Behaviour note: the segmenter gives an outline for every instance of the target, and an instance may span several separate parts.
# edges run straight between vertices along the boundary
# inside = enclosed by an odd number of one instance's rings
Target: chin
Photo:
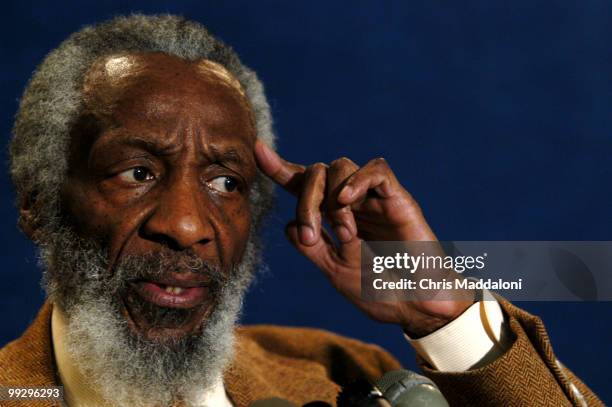
[[[148,295],[142,293],[142,287],[135,287],[131,286],[120,298],[121,306],[121,311],[131,334],[136,338],[144,341],[170,345],[174,343],[180,343],[189,338],[200,336],[215,306],[216,302],[206,293],[201,300],[186,304],[182,298],[177,299],[171,297],[179,297],[183,294],[191,295],[185,291],[178,294],[160,294],[161,298]]]

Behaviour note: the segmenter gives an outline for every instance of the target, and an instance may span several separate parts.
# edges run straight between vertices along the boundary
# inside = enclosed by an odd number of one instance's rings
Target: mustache
[[[143,254],[126,256],[120,260],[116,268],[116,271],[111,278],[117,288],[123,288],[130,282],[141,280],[155,280],[171,274],[181,274],[188,273],[202,276],[213,289],[221,287],[226,284],[230,277],[230,273],[226,272],[218,263],[207,261],[198,256],[192,249],[188,249],[178,252],[167,248],[163,248],[154,252]]]

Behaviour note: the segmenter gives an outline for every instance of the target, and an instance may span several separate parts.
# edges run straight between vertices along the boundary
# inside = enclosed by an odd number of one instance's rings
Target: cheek
[[[81,236],[95,239],[108,247],[111,259],[115,257],[132,237],[137,234],[138,229],[142,221],[151,210],[152,204],[141,200],[138,205],[118,205],[94,188],[82,188],[77,184],[66,189],[63,200],[69,218],[77,231]]]
[[[225,230],[225,233],[220,233],[221,245],[228,256],[234,263],[240,260],[245,249],[250,234],[251,222],[251,213],[249,201],[242,199],[238,202],[234,202],[228,205],[219,207],[219,222],[220,220],[219,230]]]
[[[107,236],[112,228],[113,220],[112,211],[109,211],[105,200],[94,192],[82,187],[76,183],[71,183],[71,185],[63,189],[62,194],[62,206],[64,209],[64,213],[72,225],[81,236],[91,236],[97,238]]]

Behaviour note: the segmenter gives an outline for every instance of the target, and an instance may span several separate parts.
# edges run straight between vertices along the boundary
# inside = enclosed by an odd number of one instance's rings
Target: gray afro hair
[[[59,226],[60,212],[59,192],[67,171],[71,129],[81,114],[83,107],[82,86],[85,74],[94,61],[107,55],[128,52],[161,52],[191,61],[206,59],[219,63],[235,76],[244,89],[252,110],[258,137],[274,148],[275,143],[270,110],[262,85],[254,72],[242,64],[237,55],[232,49],[211,35],[201,24],[171,15],[135,15],[119,17],[95,26],[88,26],[73,34],[57,48],[49,53],[33,75],[23,94],[16,117],[10,149],[11,175],[16,189],[18,205],[35,200],[34,222],[42,228]],[[257,226],[261,217],[270,204],[272,192],[271,183],[260,174],[251,192],[251,200],[254,220]]]

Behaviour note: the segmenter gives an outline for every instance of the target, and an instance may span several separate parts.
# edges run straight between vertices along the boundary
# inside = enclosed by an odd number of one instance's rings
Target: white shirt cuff
[[[503,339],[509,337],[506,332],[509,328],[505,325],[504,315],[499,304],[486,289],[483,293],[483,300],[475,303],[457,318],[441,328],[426,336],[418,339],[411,339],[408,335],[404,336],[414,348],[418,354],[438,370],[450,372],[460,372],[484,365],[498,358],[511,346],[507,343],[502,343]]]

